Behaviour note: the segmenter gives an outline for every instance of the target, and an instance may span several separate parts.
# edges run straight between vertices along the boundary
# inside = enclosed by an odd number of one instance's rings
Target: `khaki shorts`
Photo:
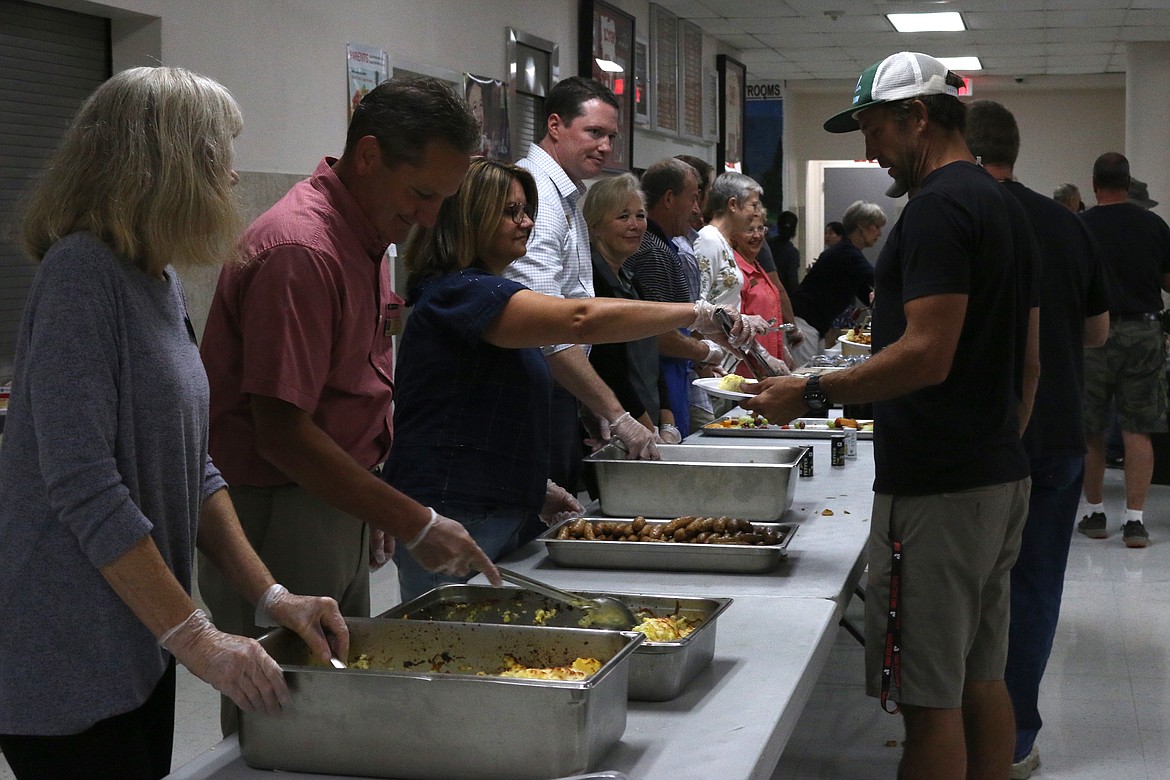
[[[1085,381],[1084,420],[1087,433],[1100,433],[1107,429],[1110,403],[1115,402],[1120,426],[1123,431],[1142,433],[1166,432],[1167,428],[1167,387],[1165,338],[1160,322],[1125,322],[1111,322],[1109,337],[1104,346],[1084,349],[1084,375]]]
[[[901,623],[901,679],[890,687],[890,699],[900,704],[947,709],[961,707],[965,682],[1003,680],[1007,653],[1010,606],[1010,570],[1018,554],[1022,529],[1027,516],[1030,479],[956,492],[923,496],[875,495],[867,554],[869,560],[865,634],[867,695],[880,696],[890,601],[891,535],[903,543],[902,576],[898,607]]]

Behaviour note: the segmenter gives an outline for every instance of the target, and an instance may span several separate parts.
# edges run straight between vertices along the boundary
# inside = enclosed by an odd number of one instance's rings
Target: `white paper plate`
[[[693,380],[693,384],[713,396],[735,400],[740,400],[755,397],[751,394],[735,391],[720,389],[718,385],[722,379],[721,377],[710,377],[706,378],[698,378]],[[754,380],[744,380],[749,383],[754,383]]]

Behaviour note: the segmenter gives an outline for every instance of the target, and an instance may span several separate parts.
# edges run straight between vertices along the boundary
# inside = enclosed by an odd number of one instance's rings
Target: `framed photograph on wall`
[[[678,17],[655,3],[650,4],[651,21],[651,47],[650,51],[651,69],[650,77],[654,87],[651,94],[652,102],[651,121],[653,130],[672,135],[678,135],[680,108],[678,74]]]
[[[476,121],[480,134],[480,143],[475,155],[511,161],[510,131],[508,113],[507,88],[503,81],[464,72],[463,77],[464,97]]]
[[[631,169],[633,146],[635,21],[633,16],[601,0],[581,0],[580,9],[579,74],[589,76],[609,86],[617,97],[620,105],[618,114],[619,132],[605,167],[608,171],[625,172]]]
[[[650,122],[649,58],[649,41],[645,38],[639,37],[635,40],[634,61],[634,123],[639,126],[648,126]]]
[[[703,58],[703,32],[697,25],[681,19],[679,23],[678,44],[679,61],[678,67],[680,90],[680,136],[690,140],[703,140],[703,93],[704,89],[702,68]]]
[[[717,145],[717,172],[734,171],[743,172],[743,162],[744,93],[746,80],[746,69],[743,64],[726,55],[719,54],[716,61],[719,78],[720,114],[719,139]]]

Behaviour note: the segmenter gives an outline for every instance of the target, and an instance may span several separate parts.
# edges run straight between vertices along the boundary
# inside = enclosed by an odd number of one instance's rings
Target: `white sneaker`
[[[1009,776],[1010,780],[1026,780],[1031,777],[1032,772],[1040,766],[1040,760],[1038,747],[1034,744],[1030,752],[1025,758],[1018,762],[1012,764]]]

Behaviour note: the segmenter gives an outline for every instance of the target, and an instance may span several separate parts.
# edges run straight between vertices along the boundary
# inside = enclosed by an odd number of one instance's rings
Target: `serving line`
[[[770,777],[821,672],[834,641],[836,621],[834,604],[825,599],[746,596],[737,598],[720,617],[718,642],[713,663],[698,675],[676,699],[664,702],[629,702],[626,729],[618,745],[608,752],[594,771],[619,770],[638,780],[697,780],[711,778],[763,780]],[[232,736],[168,775],[169,780],[271,780],[273,773],[245,766],[236,736]],[[341,776],[306,773],[281,773],[286,777],[310,780],[336,780]],[[410,717],[388,702],[386,718]]]
[[[840,620],[861,575],[872,501],[873,459],[871,442],[858,442],[858,456],[841,467],[830,467],[830,441],[758,439],[747,437],[704,437],[696,433],[685,441],[732,446],[812,446],[815,476],[799,479],[792,507],[781,520],[800,524],[785,562],[774,572],[750,575],[563,568],[549,561],[542,542],[531,542],[501,562],[567,589],[735,598],[720,619],[714,660],[676,698],[665,702],[628,702],[627,727],[620,742],[602,760],[596,770],[619,770],[642,780],[686,780],[704,778],[770,778],[824,665]],[[244,765],[236,737],[229,737],[168,776],[176,780],[262,780],[272,773]],[[339,776],[289,773],[289,777],[325,779]],[[487,582],[481,575],[471,581],[478,584]],[[389,706],[387,718],[398,714]]]

